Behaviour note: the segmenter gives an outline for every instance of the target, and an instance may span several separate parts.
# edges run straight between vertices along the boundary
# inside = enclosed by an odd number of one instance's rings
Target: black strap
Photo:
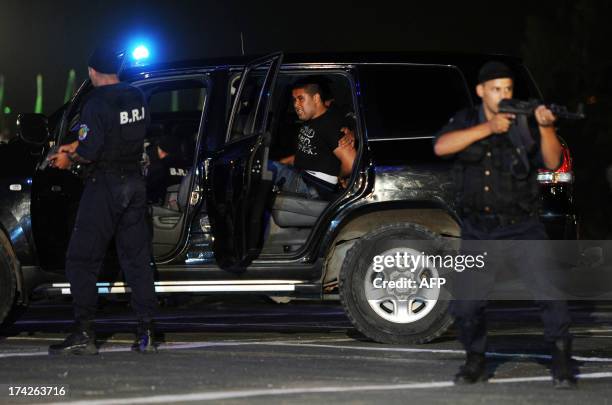
[[[517,116],[515,121],[509,131],[509,138],[517,153],[524,167],[526,173],[530,172],[530,166],[527,151],[531,149],[534,142],[531,136],[527,122],[527,116],[521,114]]]

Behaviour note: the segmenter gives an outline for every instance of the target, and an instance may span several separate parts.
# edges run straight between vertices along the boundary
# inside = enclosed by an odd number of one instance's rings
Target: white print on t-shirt
[[[141,106],[141,109],[132,109],[131,112],[131,118],[127,111],[121,111],[120,114],[120,124],[122,125],[139,121],[145,119],[145,108]]]
[[[298,150],[306,155],[317,156],[316,147],[310,143],[315,136],[315,130],[310,127],[304,124],[300,129],[298,136]]]

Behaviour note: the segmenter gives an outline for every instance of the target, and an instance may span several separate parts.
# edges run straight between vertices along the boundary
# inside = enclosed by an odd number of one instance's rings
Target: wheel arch
[[[398,223],[409,223],[417,225],[439,235],[455,238],[460,238],[460,226],[458,218],[449,210],[434,204],[426,203],[409,203],[399,204],[395,202],[386,202],[363,206],[355,210],[338,225],[336,234],[328,245],[330,247],[326,253],[322,279],[324,284],[337,280],[346,253],[355,242],[364,235],[387,225]]]

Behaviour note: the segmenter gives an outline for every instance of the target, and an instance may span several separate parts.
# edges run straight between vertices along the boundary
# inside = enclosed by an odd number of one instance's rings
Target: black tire
[[[4,233],[0,230],[0,330],[11,325],[16,319],[14,315],[18,312],[18,306],[16,305],[17,291],[17,281],[16,277],[17,261],[14,253],[9,241],[6,237]]]
[[[343,262],[339,280],[339,289],[340,299],[348,317],[357,330],[368,338],[380,343],[403,344],[420,344],[429,342],[443,334],[453,322],[449,312],[449,299],[450,295],[446,289],[442,288],[439,293],[439,299],[429,301],[436,303],[424,313],[422,318],[409,323],[399,323],[388,320],[375,311],[368,301],[365,288],[366,277],[370,277],[372,264],[375,256],[394,248],[409,248],[431,255],[449,253],[449,250],[441,238],[424,227],[412,224],[393,224],[378,229],[367,234],[358,240],[348,252]],[[444,277],[442,270],[438,277]]]

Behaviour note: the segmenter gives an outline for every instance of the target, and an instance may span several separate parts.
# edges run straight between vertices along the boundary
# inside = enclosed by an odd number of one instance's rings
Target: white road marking
[[[244,390],[235,390],[200,392],[186,394],[164,395],[141,397],[131,397],[96,400],[91,399],[67,402],[58,402],[51,405],[121,405],[126,403],[135,404],[189,402],[258,397],[259,396],[281,396],[320,393],[338,393],[372,391],[448,388],[454,386],[453,381],[432,382],[397,384],[350,386],[331,386],[300,388],[291,388]],[[498,384],[524,382],[551,382],[551,376],[536,376],[532,377],[490,379],[489,382]],[[593,379],[612,378],[612,373],[603,373],[578,374],[579,379]]]
[[[233,340],[212,342],[170,342],[162,344],[158,347],[158,350],[177,350],[192,349],[212,347],[237,346],[256,345],[260,344],[264,345],[269,342],[273,344],[282,343],[292,343],[285,341],[268,341],[259,339],[257,340],[243,340],[237,341]],[[18,357],[49,356],[47,348],[43,348],[45,350],[12,352],[0,352],[0,359]],[[130,352],[132,347],[118,346],[103,347],[98,349],[100,353]],[[110,340],[105,343],[127,343],[131,345],[132,341],[114,341]],[[44,340],[63,341],[63,339],[57,338],[44,338]],[[321,340],[299,340],[304,343],[316,342]],[[330,342],[337,341],[346,341],[351,339],[329,339]],[[9,338],[12,339],[19,339],[17,338]]]
[[[249,345],[254,343],[252,342],[247,342],[243,343],[237,342],[188,342],[190,343],[178,344],[163,344],[158,347],[158,350],[170,350],[191,349],[220,346],[230,346]],[[49,356],[46,347],[44,351],[26,352],[14,352],[0,353],[0,359],[14,357],[48,356]],[[121,347],[103,347],[99,349],[99,353],[131,352],[131,347],[119,346]]]
[[[466,351],[457,349],[432,349],[410,348],[362,346],[336,345],[331,345],[312,343],[273,342],[262,343],[263,344],[286,346],[295,346],[316,347],[340,349],[375,351],[396,352],[419,353],[431,353],[454,354],[459,354],[464,355]],[[538,359],[551,359],[551,355],[545,354],[508,353],[488,352],[485,354],[489,357],[533,358]],[[612,362],[612,358],[573,356],[573,359],[580,361],[597,362]],[[256,345],[261,343],[252,343]]]
[[[530,335],[535,335],[533,334],[541,335],[542,333],[541,328],[535,328],[531,329],[527,328],[522,328],[522,331],[515,331],[495,330],[488,332],[488,336],[501,336]],[[612,332],[612,329],[586,329],[578,327],[572,327],[571,331],[573,335],[577,334],[596,333],[608,333]]]
[[[304,341],[269,341],[271,340],[239,341],[232,340],[228,341],[208,342],[175,342],[163,344],[158,347],[159,350],[178,350],[230,346],[245,346],[252,345],[275,346],[300,347],[358,350],[369,351],[417,353],[454,354],[464,355],[466,351],[458,349],[435,349],[367,346],[339,345],[312,343],[320,340]],[[488,357],[520,358],[529,359],[538,359],[551,360],[550,354],[523,353],[509,353],[487,352]],[[4,353],[0,352],[0,358],[40,356],[48,356],[46,349],[45,351],[27,352],[8,352]],[[612,358],[600,357],[595,357],[573,356],[573,360],[588,362],[612,362]],[[119,346],[121,347],[103,347],[99,349],[99,353],[127,352],[131,351],[130,347]],[[338,341],[346,341],[342,339]]]
[[[599,333],[612,332],[612,329],[584,329],[582,330],[578,328],[572,328],[572,330],[581,333]]]
[[[608,339],[612,338],[612,335],[604,335],[600,336],[596,335],[588,335],[576,334],[572,334],[572,335],[575,339],[576,337],[583,338],[601,338]]]

